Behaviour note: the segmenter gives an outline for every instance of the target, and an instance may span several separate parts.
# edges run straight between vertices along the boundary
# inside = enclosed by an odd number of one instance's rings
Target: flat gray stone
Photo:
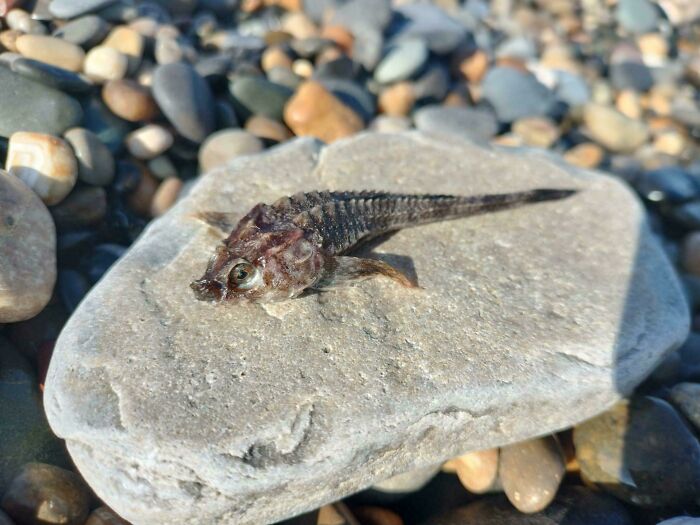
[[[462,140],[434,139],[415,132],[402,135],[364,134],[324,147],[310,139],[298,139],[261,155],[244,157],[199,179],[185,199],[149,226],[136,244],[86,296],[58,340],[46,383],[45,404],[51,427],[64,439],[81,473],[105,502],[134,524],[256,524],[273,522],[312,509],[405,471],[425,467],[466,452],[509,444],[564,428],[600,413],[639,383],[688,334],[688,314],[676,276],[646,224],[643,209],[631,192],[616,179],[559,165],[543,154],[524,150],[516,154],[482,148]],[[400,231],[375,250],[406,270],[413,264],[422,288],[409,290],[382,279],[277,304],[216,306],[194,300],[188,282],[199,276],[222,235],[193,217],[199,210],[228,210],[242,215],[259,201],[268,202],[297,191],[328,188],[375,189],[466,194],[520,190],[537,187],[582,188],[570,199]]]

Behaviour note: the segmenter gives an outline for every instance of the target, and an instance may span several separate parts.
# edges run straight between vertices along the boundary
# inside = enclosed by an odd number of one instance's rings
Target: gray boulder
[[[153,222],[130,251],[83,300],[57,342],[46,385],[45,405],[52,428],[64,439],[80,471],[104,501],[134,524],[256,524],[273,522],[311,509],[411,469],[425,467],[466,452],[500,446],[565,428],[602,412],[646,377],[665,354],[685,340],[689,316],[674,272],[646,224],[643,208],[625,185],[612,178],[563,166],[540,153],[524,151],[514,154],[480,147],[466,141],[430,138],[415,132],[401,135],[364,134],[327,146],[302,138],[260,155],[241,158],[200,178],[186,198],[160,219]],[[277,304],[216,306],[194,300],[188,283],[201,275],[222,234],[194,217],[202,209],[245,213],[254,205],[302,190],[330,188],[471,194],[520,190],[536,187],[580,188],[580,193],[566,200],[401,231],[376,248],[378,256],[418,275],[421,289],[405,289],[383,279]]]

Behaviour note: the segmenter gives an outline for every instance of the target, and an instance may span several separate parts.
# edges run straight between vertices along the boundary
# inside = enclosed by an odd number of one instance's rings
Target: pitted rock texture
[[[45,403],[51,425],[66,441],[79,470],[105,502],[135,524],[256,524],[272,522],[316,507],[410,469],[425,467],[469,451],[496,447],[567,427],[601,412],[640,382],[669,350],[683,342],[689,325],[686,307],[673,270],[646,226],[642,207],[622,183],[608,177],[564,167],[540,153],[525,150],[512,153],[416,134],[361,135],[327,146],[301,138],[262,155],[243,157],[201,178],[184,200],[151,225],[131,250],[88,295],[65,328],[57,344],[46,385]],[[374,249],[382,258],[417,274],[421,289],[405,289],[383,278],[274,305],[214,305],[195,301],[188,283],[201,275],[222,234],[196,219],[196,212],[207,210],[246,212],[258,202],[313,189],[364,189],[463,194],[515,191],[537,187],[580,188],[571,199],[400,231]]]

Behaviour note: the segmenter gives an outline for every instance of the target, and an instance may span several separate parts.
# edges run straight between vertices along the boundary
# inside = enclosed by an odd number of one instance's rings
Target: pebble
[[[176,201],[183,187],[183,181],[177,177],[169,177],[162,181],[154,195],[151,203],[150,214],[153,217],[158,217],[164,214],[167,210],[171,208]]]
[[[104,19],[96,15],[87,15],[72,20],[54,31],[53,36],[84,48],[89,49],[95,46],[105,38],[109,31],[109,27]]]
[[[648,171],[647,171],[637,177],[634,183],[635,187],[640,194],[649,201],[676,204],[685,202],[700,196],[700,181],[686,170],[678,166],[668,166]]]
[[[69,194],[69,196],[56,206],[51,207],[50,211],[57,228],[61,231],[70,230],[97,224],[104,219],[107,212],[107,197],[104,188],[89,186],[82,186]]]
[[[80,75],[64,69],[42,62],[36,60],[19,57],[12,61],[11,66],[12,71],[28,78],[34,80],[52,88],[62,91],[79,94],[84,94],[92,89],[92,83]]]
[[[421,104],[434,103],[442,101],[446,96],[450,87],[451,81],[450,75],[448,69],[441,65],[434,64],[429,66],[414,80],[413,85],[416,98]]]
[[[499,448],[494,448],[481,451],[471,452],[453,459],[451,462],[460,481],[465,488],[469,491],[476,494],[481,494],[492,491],[499,486],[498,472],[499,454]]]
[[[684,382],[676,384],[671,388],[670,395],[670,401],[685,417],[693,426],[696,432],[700,431],[700,384]]]
[[[700,276],[700,231],[689,233],[683,240],[681,255],[681,261],[684,269],[691,274]]]
[[[233,81],[230,85],[230,90],[238,115],[245,119],[252,115],[260,115],[280,121],[282,120],[285,105],[294,92],[284,85],[274,83],[263,78],[253,77],[243,77]]]
[[[54,205],[64,199],[77,183],[78,166],[75,155],[69,145],[61,139],[50,135],[31,132],[17,132],[10,137],[5,169],[10,173],[18,177],[28,186],[48,205]]]
[[[1,505],[4,511],[14,519],[24,525],[84,525],[89,512],[90,493],[87,487],[79,476],[67,470],[51,465],[40,463],[30,463],[25,465],[12,482],[2,498]]]
[[[467,37],[467,31],[462,25],[444,11],[435,5],[420,3],[414,3],[397,6],[396,11],[399,15],[405,17],[399,31],[393,38],[399,40],[418,38],[424,40],[431,51],[439,55],[447,54],[455,50]]]
[[[84,525],[130,525],[130,523],[118,516],[113,510],[106,506],[102,506],[94,510],[90,515]]]
[[[214,103],[211,91],[207,83],[190,65],[182,63],[159,65],[154,71],[152,89],[154,98],[163,113],[181,135],[192,142],[200,143],[213,132],[215,124]]]
[[[378,102],[379,110],[383,113],[390,116],[407,116],[411,111],[415,103],[416,97],[413,85],[408,82],[400,82],[388,87],[381,92]]]
[[[283,124],[276,120],[259,115],[254,115],[247,120],[245,124],[245,130],[261,139],[277,142],[283,142],[293,137],[291,131]]]
[[[263,70],[267,72],[276,67],[291,69],[293,61],[289,54],[279,46],[271,46],[264,51],[261,58],[261,66]]]
[[[0,136],[7,137],[18,131],[28,131],[59,135],[67,129],[78,125],[83,117],[83,113],[81,107],[75,99],[61,92],[18,75],[3,67],[0,67]]]
[[[643,145],[649,138],[649,130],[645,123],[628,117],[611,107],[595,103],[589,103],[583,109],[583,121],[592,138],[600,144],[613,152],[631,152]]]
[[[56,277],[55,230],[50,214],[38,197],[23,183],[13,175],[0,170],[0,200],[3,204],[0,214],[0,255],[4,263],[0,267],[0,324],[21,321],[37,315],[49,302]]]
[[[517,135],[523,139],[524,143],[530,146],[542,148],[550,148],[559,138],[561,133],[557,125],[551,119],[544,117],[526,117],[516,120],[512,125],[512,131]]]
[[[552,436],[547,436],[503,447],[500,452],[499,475],[504,491],[510,502],[520,511],[526,513],[533,513],[541,511],[549,505],[554,499],[565,472],[565,465],[563,455],[557,439]]]
[[[141,63],[144,49],[144,37],[132,28],[125,26],[116,26],[110,32],[101,45],[113,48],[128,58],[128,69],[131,73],[135,72]]]
[[[160,64],[169,64],[182,61],[185,57],[185,50],[177,38],[167,35],[158,35],[155,41],[154,55],[157,63]]]
[[[176,177],[178,174],[178,170],[167,155],[162,155],[148,161],[147,164],[149,170],[153,176],[160,180],[163,180],[170,177]]]
[[[11,29],[0,32],[0,45],[5,49],[11,52],[18,52],[16,45],[16,41],[19,37],[23,35],[24,33],[18,30],[13,30]]]
[[[478,49],[460,61],[458,66],[459,70],[469,83],[479,84],[482,81],[488,69],[489,61],[489,56],[484,50]]]
[[[695,500],[700,482],[700,444],[674,409],[667,403],[657,398],[646,396],[618,403],[615,407],[601,415],[577,426],[574,431],[576,455],[582,474],[587,481],[598,484],[602,489],[625,501],[638,505],[647,506],[682,505]]]
[[[254,154],[263,150],[264,146],[261,140],[250,132],[237,129],[225,129],[212,134],[201,146],[199,154],[199,164],[201,172],[205,173],[215,168],[225,165],[231,160],[242,155]]]
[[[366,123],[375,115],[377,110],[376,99],[364,86],[357,82],[340,78],[328,78],[319,80],[323,86],[346,105],[359,114]]]
[[[631,33],[638,33],[638,34],[651,32],[655,30],[659,21],[659,15],[656,7],[650,0],[618,0],[615,16],[620,26]]]
[[[395,117],[384,115],[379,115],[369,124],[369,129],[378,133],[399,133],[407,130],[411,128],[412,124],[410,119],[406,117]]]
[[[430,105],[416,110],[413,115],[416,128],[427,133],[460,137],[479,142],[486,142],[498,132],[498,125],[494,113],[487,108],[446,107],[437,105]]]
[[[27,34],[18,37],[15,43],[17,49],[19,53],[28,58],[33,59],[74,72],[78,72],[82,70],[84,59],[85,61],[85,52],[79,46],[58,38],[48,36]]]
[[[141,170],[141,176],[135,189],[128,195],[128,205],[134,212],[143,217],[149,216],[153,198],[157,190],[159,184],[158,180],[145,170]]]
[[[567,151],[563,156],[567,162],[575,166],[586,169],[595,169],[601,165],[605,156],[604,150],[597,144],[590,142],[584,142],[573,147]]]
[[[98,97],[93,97],[84,106],[85,115],[83,120],[82,127],[88,129],[98,136],[99,140],[106,145],[111,152],[116,155],[123,150],[123,140],[132,127],[127,122],[113,114]]]
[[[156,124],[150,124],[133,131],[126,136],[125,143],[127,148],[134,157],[145,160],[152,159],[160,155],[169,149],[173,145],[174,139],[173,135],[165,128]]]
[[[50,13],[58,18],[71,19],[90,12],[99,10],[112,4],[116,3],[116,0],[83,0],[79,1],[71,0],[52,0],[49,6]]]
[[[379,62],[374,72],[374,79],[383,84],[393,83],[410,78],[420,71],[427,61],[429,52],[425,43],[420,39],[402,41],[395,47]]]
[[[364,123],[359,115],[316,81],[307,81],[300,86],[297,91],[287,104],[284,110],[284,120],[287,125],[297,136],[313,136],[325,142],[330,143],[358,132],[364,128]]]
[[[117,116],[131,122],[148,121],[153,120],[158,114],[158,108],[148,88],[130,79],[122,79],[120,80],[111,80],[104,85],[102,92],[102,96],[103,100],[109,109]]]
[[[104,45],[92,48],[87,54],[84,66],[84,73],[95,82],[102,83],[112,80],[116,80],[124,78],[127,74],[129,64],[128,57],[116,49]]]
[[[554,94],[532,75],[509,67],[495,67],[486,74],[482,84],[482,97],[493,106],[499,121],[504,122],[511,122],[520,118],[530,116],[546,115],[552,110],[555,100]]]
[[[110,184],[114,178],[115,166],[113,156],[109,150],[99,139],[95,134],[84,128],[73,128],[64,133],[64,138],[72,147],[78,163],[78,176],[80,180],[88,184],[99,186],[106,186]]]

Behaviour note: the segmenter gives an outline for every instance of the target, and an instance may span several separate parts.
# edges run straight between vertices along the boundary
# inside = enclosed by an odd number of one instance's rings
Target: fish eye
[[[233,266],[233,267],[229,274],[229,285],[235,288],[244,288],[252,282],[257,272],[256,268],[249,262],[240,262]]]

